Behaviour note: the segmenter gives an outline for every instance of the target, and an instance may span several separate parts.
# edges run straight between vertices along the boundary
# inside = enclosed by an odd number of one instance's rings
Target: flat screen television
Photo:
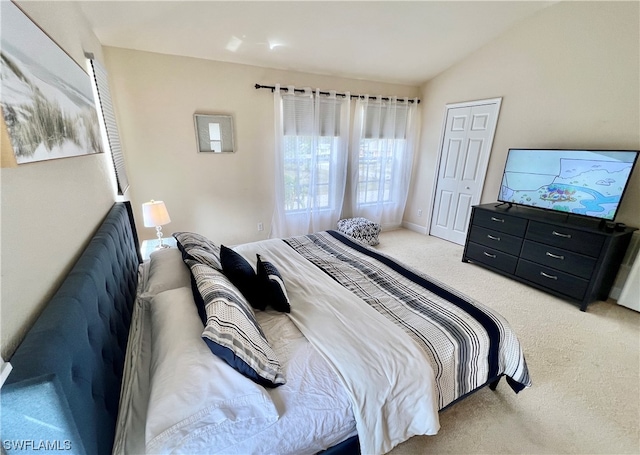
[[[508,153],[499,195],[500,202],[538,208],[606,220],[614,220],[640,151],[614,150],[573,150],[543,149],[521,149],[511,148]]]

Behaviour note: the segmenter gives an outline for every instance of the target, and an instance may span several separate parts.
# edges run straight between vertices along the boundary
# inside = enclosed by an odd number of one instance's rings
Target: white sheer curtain
[[[419,121],[419,113],[416,98],[412,104],[406,99],[399,101],[395,97],[385,101],[379,97],[370,99],[367,97],[357,100],[350,162],[351,170],[351,191],[352,213],[354,217],[364,217],[381,224],[383,228],[395,227],[401,224],[407,198]]]
[[[318,89],[314,92],[307,88],[303,94],[295,93],[293,87],[281,90],[278,84],[274,90],[276,170],[276,200],[271,233],[271,237],[286,237],[335,228],[341,213],[344,198],[347,167],[350,107],[350,96],[338,97],[334,91],[328,96],[320,95]]]

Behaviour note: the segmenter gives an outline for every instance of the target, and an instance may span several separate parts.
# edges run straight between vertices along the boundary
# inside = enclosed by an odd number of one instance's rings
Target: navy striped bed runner
[[[438,390],[440,409],[504,374],[513,390],[517,392],[531,385],[527,367],[519,342],[504,319],[494,312],[452,289],[404,266],[395,260],[336,231],[318,233],[286,239],[286,243],[301,255],[401,328],[423,348],[432,364]]]

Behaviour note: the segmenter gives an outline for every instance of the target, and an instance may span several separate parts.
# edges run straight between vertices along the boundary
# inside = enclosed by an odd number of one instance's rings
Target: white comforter
[[[255,262],[256,253],[275,264],[282,275],[291,301],[291,319],[310,342],[327,360],[338,376],[351,400],[362,452],[368,454],[388,452],[396,445],[415,435],[433,435],[439,430],[437,397],[433,371],[422,349],[403,331],[295,252],[278,238],[239,246],[234,248],[251,262]]]

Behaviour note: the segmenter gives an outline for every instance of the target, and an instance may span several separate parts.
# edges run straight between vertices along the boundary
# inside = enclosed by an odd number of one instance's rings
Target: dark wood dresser
[[[635,228],[626,227],[621,230],[605,229],[595,220],[568,214],[491,203],[473,207],[462,260],[479,265],[560,297],[580,303],[580,310],[585,311],[588,304],[596,300],[606,300],[616,277],[618,270]]]

